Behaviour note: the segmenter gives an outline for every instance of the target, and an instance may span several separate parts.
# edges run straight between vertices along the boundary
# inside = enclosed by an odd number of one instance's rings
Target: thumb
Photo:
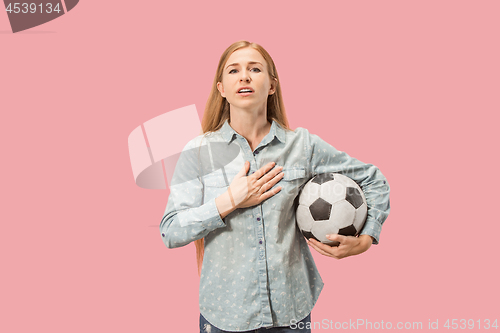
[[[344,240],[345,242],[345,236],[338,234],[327,234],[326,236],[329,240],[336,241],[340,242],[341,244]]]
[[[239,177],[241,177],[247,174],[248,172],[250,163],[247,161],[246,160],[243,167],[237,175]]]

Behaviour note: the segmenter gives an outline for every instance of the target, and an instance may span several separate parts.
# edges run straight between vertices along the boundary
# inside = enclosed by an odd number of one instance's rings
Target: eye
[[[259,68],[255,67],[253,68],[251,68],[250,71],[261,72],[261,70]],[[236,69],[232,69],[227,73],[229,74],[236,73],[237,71]]]

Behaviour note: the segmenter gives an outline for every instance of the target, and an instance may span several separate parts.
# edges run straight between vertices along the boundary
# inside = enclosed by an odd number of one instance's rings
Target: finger
[[[257,181],[255,184],[257,185],[255,186],[264,186],[264,184],[269,184],[269,188],[270,188],[276,184],[284,175],[282,171],[283,167],[281,166],[275,168]]]
[[[343,253],[341,252],[337,246],[332,246],[325,244],[324,244],[313,239],[312,242],[314,242],[314,245],[331,257],[335,258],[336,259],[340,259],[343,257]]]
[[[330,234],[325,236],[330,240],[334,241],[338,241],[340,243],[339,246],[346,242],[347,238],[346,236],[338,234]]]
[[[314,239],[310,239],[311,242],[316,246],[324,251],[333,255],[333,254],[337,254],[337,251],[338,247],[333,247],[323,243]]]
[[[270,170],[274,167],[275,163],[276,162],[271,162],[262,167],[253,174],[254,178],[257,180],[259,179]]]
[[[260,198],[261,202],[265,200],[274,195],[280,191],[282,187],[280,186],[272,190],[266,191],[266,192],[262,194]]]
[[[321,243],[316,241],[315,244],[322,249],[327,252],[331,254],[334,258],[339,259],[343,258],[345,257],[347,252],[346,248],[350,246],[345,244],[345,242],[338,245],[329,245]],[[339,239],[343,237],[347,239],[347,237],[342,235],[338,235],[338,236],[342,236]],[[328,234],[327,237],[328,239]]]
[[[248,171],[250,166],[250,162],[249,161],[245,161],[244,169],[247,173]]]
[[[237,175],[237,177],[241,177],[247,174],[248,172],[249,167],[250,163],[247,161],[245,161],[244,165],[240,171]]]
[[[281,172],[276,175],[269,181],[266,181],[264,184],[261,180],[265,178],[267,179],[268,177],[267,175],[257,182],[255,184],[258,188],[260,185],[260,188],[259,193],[263,193],[272,188],[277,182],[283,178],[284,174],[284,173]]]
[[[318,252],[323,255],[331,257],[335,257],[334,255],[326,251],[319,247],[319,244],[322,244],[313,239],[309,239],[308,242],[308,244],[312,247]]]
[[[275,175],[273,177],[269,182],[271,185],[271,187],[275,185],[278,182],[284,177],[284,172],[278,171],[277,171]]]
[[[268,188],[267,184],[265,184],[261,186],[260,187],[257,193],[261,195],[266,192]],[[258,185],[256,184],[256,186],[260,186]]]

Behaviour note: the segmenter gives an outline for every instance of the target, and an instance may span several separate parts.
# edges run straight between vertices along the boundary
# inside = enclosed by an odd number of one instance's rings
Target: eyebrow
[[[240,64],[238,63],[231,63],[233,64],[229,64],[228,67],[227,65],[225,69],[229,68],[231,66],[236,66]],[[263,65],[259,62],[258,62],[252,61],[254,62],[250,62],[247,64],[260,64],[261,66]]]

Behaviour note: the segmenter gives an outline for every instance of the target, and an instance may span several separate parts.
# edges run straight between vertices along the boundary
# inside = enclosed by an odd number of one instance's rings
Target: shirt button
[[[259,244],[262,244],[263,243],[261,239],[259,242]]]
[[[258,154],[260,152],[258,150],[254,152],[254,154]]]
[[[257,221],[260,221],[261,220],[260,217],[257,217]]]
[[[162,233],[162,237],[165,237],[165,235],[166,234]]]

